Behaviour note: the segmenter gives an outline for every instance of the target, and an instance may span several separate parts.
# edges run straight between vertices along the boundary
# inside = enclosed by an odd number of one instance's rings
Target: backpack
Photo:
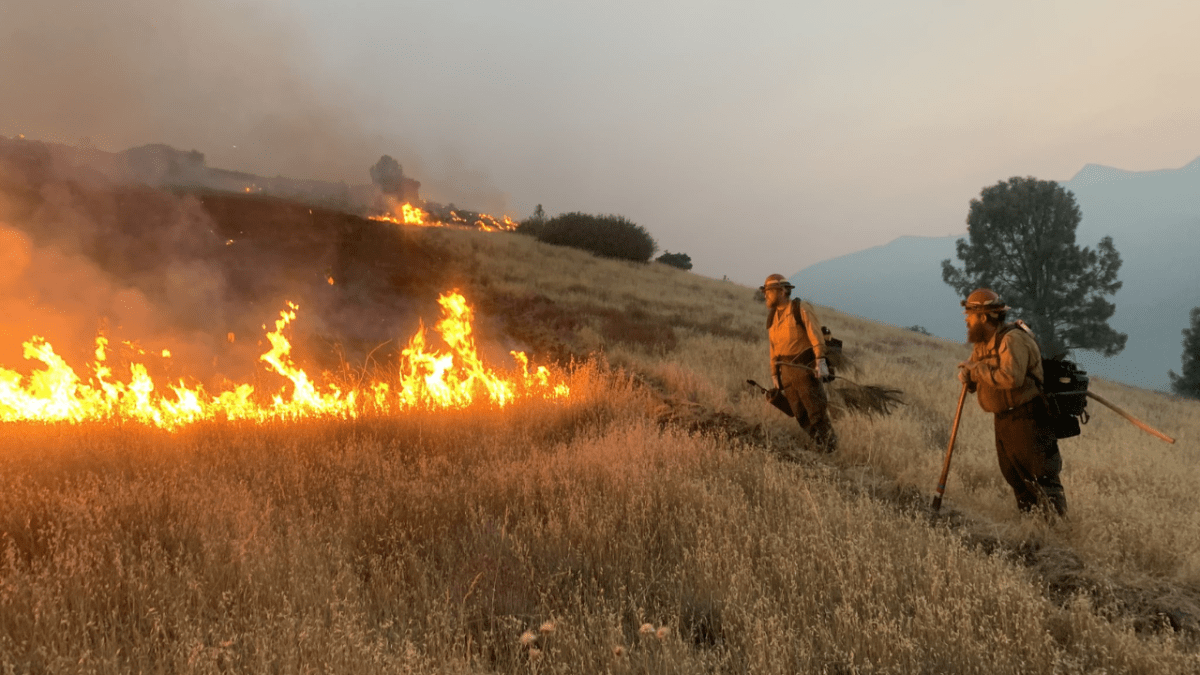
[[[1089,415],[1086,409],[1089,378],[1086,371],[1082,370],[1076,363],[1065,358],[1053,359],[1041,358],[1044,381],[1033,378],[1042,397],[1045,402],[1056,438],[1061,439],[1081,435],[1081,424],[1086,424],[1089,419]],[[1024,331],[1037,342],[1032,330],[1021,320],[1008,325],[1001,335],[1018,328]]]
[[[1045,382],[1039,386],[1047,400],[1047,405],[1051,418],[1055,423],[1056,438],[1068,438],[1081,434],[1080,425],[1088,423],[1089,415],[1086,409],[1089,380],[1086,372],[1079,368],[1077,364],[1066,359],[1042,359]]]

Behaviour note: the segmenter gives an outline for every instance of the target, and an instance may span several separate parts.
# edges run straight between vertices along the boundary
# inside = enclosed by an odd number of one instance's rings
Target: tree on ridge
[[[979,198],[971,200],[967,221],[969,238],[956,241],[957,256],[964,266],[955,268],[950,259],[942,260],[942,279],[964,298],[975,288],[991,288],[1034,330],[1046,358],[1060,358],[1073,349],[1093,350],[1110,357],[1123,350],[1128,337],[1107,325],[1116,305],[1105,298],[1118,292],[1123,283],[1116,278],[1122,261],[1109,236],[1102,238],[1095,250],[1076,245],[1076,230],[1082,218],[1073,194],[1055,182],[1028,177],[1014,177],[983,189]]]

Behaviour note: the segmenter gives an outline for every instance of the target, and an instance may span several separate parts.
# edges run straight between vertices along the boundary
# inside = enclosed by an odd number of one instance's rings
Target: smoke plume
[[[354,73],[326,74],[300,23],[288,17],[284,1],[238,2],[231,0],[97,0],[81,3],[64,0],[0,3],[0,133],[119,151],[153,142],[205,153],[210,166],[273,176],[367,183],[369,167],[384,153],[399,158],[409,176],[422,180],[427,164],[398,132],[407,122],[403,110],[390,109],[372,90],[352,85]],[[459,158],[435,162],[445,174],[429,178],[438,198],[477,210],[504,209],[507,197],[484,175],[463,169]],[[386,120],[393,131],[367,127],[365,120]],[[390,82],[381,84],[393,90],[404,83]]]

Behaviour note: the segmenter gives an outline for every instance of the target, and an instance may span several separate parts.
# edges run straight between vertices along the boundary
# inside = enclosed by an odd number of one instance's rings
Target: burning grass
[[[507,216],[497,218],[489,214],[473,212],[435,205],[429,205],[425,208],[408,203],[400,203],[392,198],[389,205],[389,213],[369,217],[373,220],[401,225],[425,227],[443,227],[488,232],[497,232],[514,231],[518,224]]]
[[[1186,610],[1199,570],[1195,404],[1097,381],[1098,390],[1181,440],[1166,447],[1101,409],[1078,440],[1063,441],[1071,521],[1055,527],[1018,514],[995,465],[988,417],[974,409],[965,414],[942,518],[933,519],[924,510],[940,465],[957,391],[952,369],[967,348],[825,310],[821,313],[859,367],[855,380],[903,388],[906,404],[887,417],[838,411],[841,452],[830,460],[807,453],[798,428],[741,384],[767,371],[762,312],[750,289],[659,266],[606,261],[516,236],[443,231],[430,235],[474,272],[462,290],[478,304],[566,328],[548,333],[568,353],[603,353],[564,374],[572,396],[381,417],[253,423],[204,421],[171,433],[139,425],[6,423],[0,430],[0,659],[13,671],[668,672],[985,672],[989,673],[1200,672],[1196,641]],[[604,321],[630,305],[640,307],[637,326],[613,340]],[[697,436],[675,422],[690,418],[719,421]],[[671,350],[654,348],[667,327],[674,340]],[[720,316],[723,332],[703,328]]]
[[[171,394],[158,393],[165,387],[155,383],[144,363],[128,363],[129,381],[117,380],[107,360],[107,339],[98,336],[94,362],[87,380],[55,353],[52,346],[37,335],[25,344],[25,358],[42,364],[27,376],[0,367],[0,421],[34,420],[80,422],[103,420],[139,423],[169,429],[211,420],[297,420],[307,418],[354,418],[364,414],[385,415],[417,409],[468,407],[477,397],[501,408],[517,399],[530,397],[563,398],[571,391],[543,365],[532,370],[524,352],[511,352],[519,371],[504,374],[485,366],[478,354],[473,334],[472,311],[462,295],[452,291],[438,298],[445,314],[434,328],[448,348],[439,352],[430,347],[423,324],[400,354],[399,371],[387,381],[377,380],[353,386],[320,383],[294,362],[285,329],[296,319],[297,307],[290,302],[275,323],[275,330],[267,333],[270,349],[259,357],[272,373],[289,382],[291,387],[263,397],[250,383],[232,384],[219,394],[209,395],[201,385],[190,385],[182,380],[168,385]]]

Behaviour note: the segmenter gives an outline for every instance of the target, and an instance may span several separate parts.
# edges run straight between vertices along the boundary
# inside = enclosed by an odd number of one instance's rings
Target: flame
[[[407,203],[401,206],[403,222],[406,224],[417,225],[424,225],[427,215],[421,208],[414,207]]]
[[[473,214],[473,218],[464,217],[454,210],[450,210],[448,217],[434,215],[409,203],[404,203],[397,208],[393,208],[390,214],[368,217],[372,220],[408,225],[440,227],[458,227],[490,232],[515,230],[518,224],[507,216],[497,218],[487,214]]]
[[[463,296],[454,293],[440,296],[439,303],[443,309],[443,319],[434,327],[451,349],[448,353],[427,352],[424,323],[402,353],[402,362],[407,366],[401,376],[401,398],[406,407],[463,407],[470,404],[482,393],[490,403],[503,407],[521,394],[519,387],[532,388],[553,397],[568,396],[569,390],[564,384],[551,384],[549,371],[544,365],[531,374],[528,368],[528,360],[523,352],[510,352],[521,367],[521,377],[515,380],[502,377],[487,369],[479,359],[472,334],[472,314]]]
[[[399,215],[392,214],[381,216],[372,216],[370,219],[400,224],[424,226],[438,224],[433,222],[427,221],[428,215],[423,209],[413,206],[408,203],[404,203],[399,208]]]
[[[203,420],[249,420],[258,422],[315,417],[354,418],[367,414],[391,414],[413,409],[463,408],[480,402],[501,407],[521,398],[562,398],[570,395],[569,388],[543,365],[530,373],[528,358],[521,352],[510,352],[519,367],[515,372],[499,373],[485,366],[478,355],[472,332],[472,313],[463,296],[453,291],[438,298],[444,316],[434,327],[450,350],[444,352],[430,351],[423,322],[402,352],[398,386],[378,381],[344,390],[333,383],[320,384],[291,360],[291,345],[283,333],[296,318],[298,307],[290,301],[266,336],[272,347],[259,357],[269,371],[288,381],[273,393],[257,393],[250,384],[237,384],[213,396],[199,384],[190,386],[183,380],[162,387],[153,381],[144,363],[130,363],[128,380],[117,380],[107,362],[107,337],[97,336],[94,361],[86,381],[38,335],[24,343],[24,358],[43,364],[28,376],[0,367],[0,421],[30,420],[52,422],[129,421],[172,430]]]

